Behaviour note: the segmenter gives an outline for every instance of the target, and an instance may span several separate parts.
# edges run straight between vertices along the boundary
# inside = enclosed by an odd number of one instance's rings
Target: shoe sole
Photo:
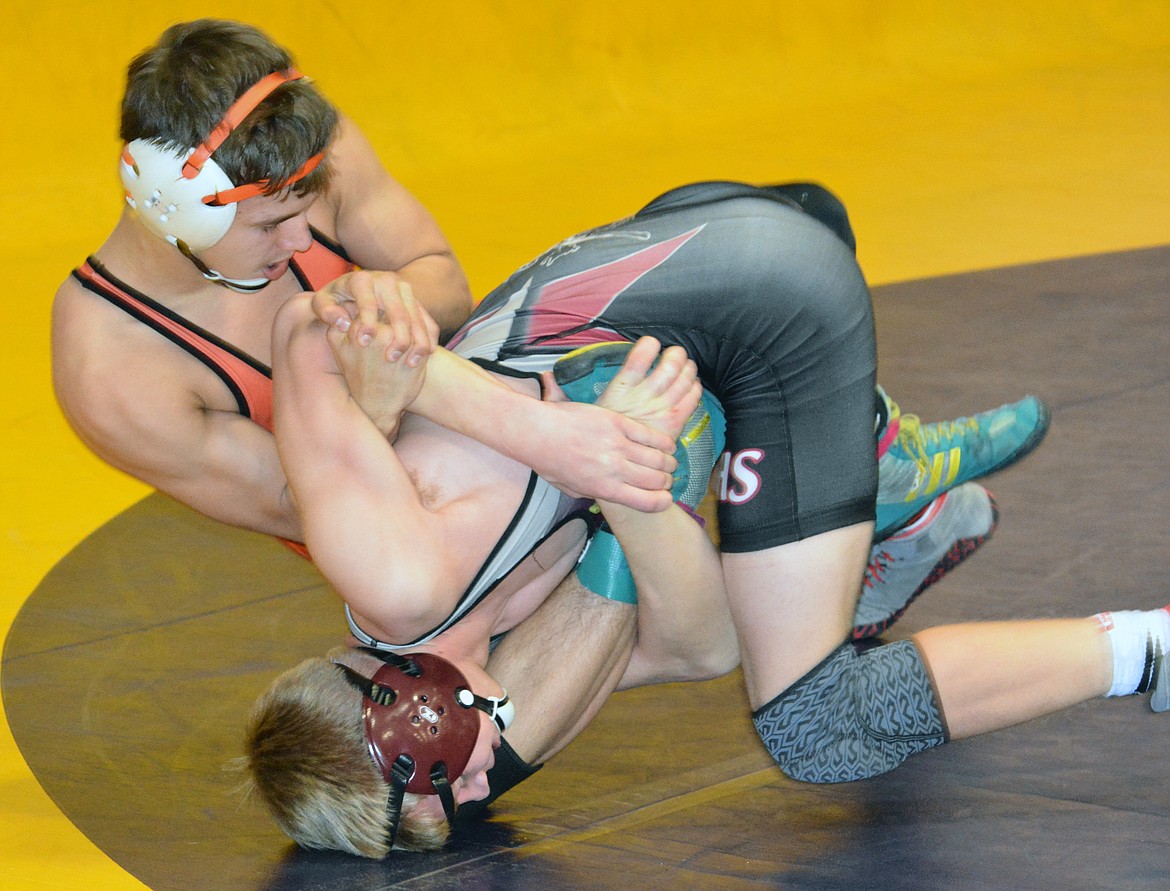
[[[1167,664],[1166,652],[1158,653],[1156,666],[1157,676],[1152,694],[1149,703],[1152,711],[1160,713],[1170,711],[1170,678],[1166,677]]]
[[[853,640],[863,640],[879,636],[897,621],[920,595],[973,554],[989,539],[996,530],[999,520],[999,513],[996,499],[988,492],[992,516],[991,525],[983,535],[974,537],[957,539],[931,570],[909,598],[903,607],[882,621],[854,627],[851,633]]]
[[[908,510],[896,520],[880,529],[875,529],[874,540],[879,541],[893,534],[938,496],[965,483],[982,479],[1011,467],[1026,457],[1038,447],[1047,434],[1051,420],[1051,413],[1044,402],[1038,399],[1039,412],[1036,426],[1030,435],[1004,460],[973,477],[957,480],[945,488],[935,491],[928,497],[916,500],[912,509]]]

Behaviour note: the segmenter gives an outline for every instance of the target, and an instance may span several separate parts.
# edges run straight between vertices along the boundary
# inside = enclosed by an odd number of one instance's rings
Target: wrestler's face
[[[500,744],[500,734],[497,726],[484,712],[478,712],[480,719],[480,732],[469,760],[462,774],[451,782],[452,793],[458,804],[487,798],[490,790],[486,774],[495,762],[494,751]],[[440,799],[437,795],[427,795],[422,797],[412,809],[412,813],[433,812],[434,817],[440,820],[445,819]]]
[[[236,215],[229,230],[221,240],[198,255],[201,261],[227,278],[238,280],[266,278],[274,282],[287,273],[292,254],[308,250],[312,241],[306,214],[316,199],[316,195],[297,195],[286,192],[276,196],[259,196],[239,202]]]
[[[453,792],[458,803],[486,798],[490,790],[486,774],[495,762],[494,752],[500,746],[500,733],[496,724],[484,713],[480,711],[480,733],[469,761],[463,773],[453,784]]]

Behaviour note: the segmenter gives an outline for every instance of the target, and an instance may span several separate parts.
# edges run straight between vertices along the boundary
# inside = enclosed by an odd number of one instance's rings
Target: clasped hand
[[[409,367],[419,366],[437,348],[440,328],[420,302],[415,298],[410,284],[393,272],[360,270],[341,276],[313,295],[311,303],[314,314],[331,329],[343,333],[352,345],[358,347],[369,346],[378,336],[385,339],[385,359],[392,364],[402,361]]]
[[[425,377],[426,360],[437,347],[439,327],[414,297],[410,285],[393,273],[360,271],[340,277],[312,296],[311,305],[318,318],[328,326],[327,339],[353,398],[384,435],[394,438],[402,415],[421,390]]]

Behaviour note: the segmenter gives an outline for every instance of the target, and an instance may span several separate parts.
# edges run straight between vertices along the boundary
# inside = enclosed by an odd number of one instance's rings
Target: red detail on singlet
[[[271,373],[269,368],[141,293],[136,292],[110,275],[95,259],[91,258],[73,273],[88,290],[96,293],[161,334],[200,360],[217,374],[234,395],[240,413],[271,431],[272,427],[272,392]]]
[[[615,299],[646,274],[662,264],[699,232],[697,228],[615,260],[544,284],[535,304],[539,311],[532,310],[526,317],[528,343],[576,347],[599,342],[625,339],[596,323]]]
[[[306,290],[318,290],[342,275],[354,271],[357,267],[348,257],[340,245],[327,239],[314,230],[312,245],[307,251],[294,255],[290,266]]]
[[[149,326],[200,360],[218,375],[235,397],[240,414],[252,420],[269,431],[273,431],[271,369],[246,353],[115,278],[92,257],[73,273],[85,287]],[[341,252],[340,247],[326,242],[314,231],[314,240],[308,251],[294,256],[290,266],[305,290],[315,290],[356,267]]]

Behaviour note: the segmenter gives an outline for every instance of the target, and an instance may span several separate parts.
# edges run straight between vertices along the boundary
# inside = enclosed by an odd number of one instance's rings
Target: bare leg
[[[956,739],[1006,727],[1107,693],[1113,676],[1110,643],[1095,619],[1060,619],[943,626],[920,632],[914,639],[930,672],[951,738]]]
[[[621,545],[636,584],[638,607],[638,640],[620,688],[647,684],[702,679],[723,675],[738,665],[738,646],[727,603],[719,557],[703,529],[677,505],[661,513],[644,513],[601,499],[597,503]],[[635,344],[597,402],[677,439],[697,406],[701,393],[696,366],[679,346],[661,350],[658,340],[644,336]],[[554,379],[545,382],[552,393]]]
[[[661,514],[645,514],[606,504],[602,510],[621,540],[638,589],[638,638],[630,663],[618,689],[657,683],[707,679],[730,672],[739,662],[736,632],[729,613],[719,557],[705,531],[678,507]]]
[[[861,581],[872,541],[873,523],[862,523],[763,551],[747,553],[724,553],[721,559],[733,618],[739,638],[750,707],[757,709],[796,681],[848,639]]]

